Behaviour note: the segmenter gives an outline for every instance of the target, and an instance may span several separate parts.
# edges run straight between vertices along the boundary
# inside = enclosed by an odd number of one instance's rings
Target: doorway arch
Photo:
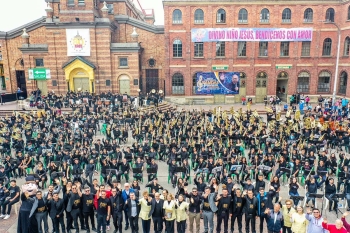
[[[130,77],[128,75],[124,74],[120,75],[118,79],[119,83],[119,90],[120,94],[124,94],[125,93],[130,94]]]

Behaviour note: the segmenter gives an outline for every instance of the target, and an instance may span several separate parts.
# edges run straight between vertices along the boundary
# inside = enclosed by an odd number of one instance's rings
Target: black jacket
[[[127,213],[128,217],[132,217],[132,212],[131,199],[129,198],[126,203],[125,207],[127,208]],[[136,216],[137,218],[140,212],[141,208],[139,201],[136,199],[135,199],[137,211],[137,216]]]
[[[153,214],[155,209],[156,201],[154,197],[152,200],[151,207],[151,209],[149,213],[148,217],[151,217]],[[159,202],[162,207],[161,210],[161,216],[164,216],[165,215],[163,207],[164,203],[164,200],[160,199]]]
[[[63,215],[63,214],[65,207],[63,199],[59,198],[57,202],[56,202],[53,200],[52,199],[48,201],[49,215],[52,218],[56,218],[56,217],[58,214],[61,218]]]

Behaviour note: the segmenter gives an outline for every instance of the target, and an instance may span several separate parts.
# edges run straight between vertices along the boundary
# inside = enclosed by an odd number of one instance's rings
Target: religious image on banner
[[[240,73],[238,72],[204,72],[202,73],[197,73],[196,86],[196,94],[238,94],[239,92],[239,85]]]
[[[90,33],[89,29],[66,29],[67,43],[67,56],[90,56]]]

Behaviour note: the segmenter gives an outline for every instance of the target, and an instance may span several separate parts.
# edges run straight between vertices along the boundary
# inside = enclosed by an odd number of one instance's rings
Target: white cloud
[[[46,5],[45,0],[20,0],[10,1],[0,0],[0,7],[1,11],[0,18],[0,31],[8,31],[39,18],[46,15],[45,9]]]
[[[10,1],[0,0],[0,7],[1,11],[0,18],[0,31],[8,31],[21,26],[27,23],[46,15],[45,8],[46,8],[46,4],[45,0],[20,0]],[[162,0],[139,0],[140,3],[143,9],[154,9],[156,21],[155,24],[160,25],[164,25],[164,16],[163,9]],[[138,7],[137,0],[134,0],[135,5]]]

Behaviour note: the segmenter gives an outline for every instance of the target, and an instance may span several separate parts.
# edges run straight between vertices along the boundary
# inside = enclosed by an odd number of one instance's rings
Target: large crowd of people
[[[347,212],[334,225],[327,223],[326,214],[340,214],[338,202],[345,199],[345,205],[350,206],[349,139],[349,104],[335,109],[330,105],[301,112],[290,107],[284,114],[267,105],[266,116],[261,116],[248,105],[246,111],[232,108],[225,111],[219,107],[206,111],[196,109],[188,110],[156,107],[161,100],[159,93],[150,93],[144,103],[142,95],[135,98],[122,94],[103,93],[99,95],[69,92],[64,96],[51,92],[45,97],[37,94],[38,90],[30,96],[30,110],[25,113],[17,113],[0,119],[0,150],[2,158],[0,168],[0,191],[1,223],[10,218],[11,208],[20,202],[17,233],[38,232],[77,232],[81,230],[107,232],[113,224],[115,233],[130,229],[132,233],[167,232],[216,233],[223,232],[270,232],[319,233],[326,229],[331,232],[350,232],[350,228],[345,219]],[[158,166],[168,166],[168,174],[158,174]],[[165,189],[161,183],[167,181],[171,184],[172,189]],[[25,183],[21,188],[17,185],[18,179],[25,179]],[[282,189],[288,190],[288,196],[279,195]],[[49,230],[48,216],[53,224]],[[145,103],[157,105],[139,107]],[[142,182],[147,188],[141,188]],[[68,108],[72,111],[61,111]]]

